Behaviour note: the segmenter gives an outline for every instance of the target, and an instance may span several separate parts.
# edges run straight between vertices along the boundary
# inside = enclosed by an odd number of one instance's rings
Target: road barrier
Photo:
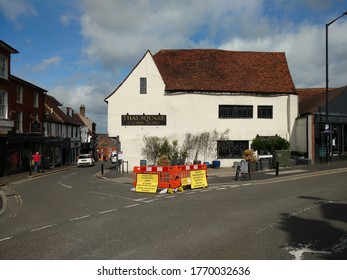
[[[158,189],[160,189],[160,193],[167,193],[165,192],[173,193],[177,191],[183,191],[185,186],[186,187],[190,186],[192,189],[197,188],[204,188],[208,186],[207,181],[207,168],[206,164],[194,164],[190,165],[168,166],[135,166],[133,170],[134,178],[133,184],[136,192],[157,193]]]

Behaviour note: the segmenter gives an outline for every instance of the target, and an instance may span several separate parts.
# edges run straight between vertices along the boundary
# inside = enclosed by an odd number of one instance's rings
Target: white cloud
[[[305,19],[305,12],[317,11],[318,22],[324,16],[321,11],[332,5],[333,1],[319,1],[317,6],[312,6],[313,0],[297,1],[272,1],[242,0],[236,1],[220,0],[212,1],[202,0],[180,1],[140,0],[118,1],[104,0],[98,1],[88,0],[84,2],[84,11],[81,21],[82,34],[86,39],[88,44],[82,52],[91,60],[99,62],[107,68],[114,69],[121,67],[132,68],[148,48],[154,53],[160,49],[177,48],[220,48],[233,50],[276,51],[285,51],[294,81],[297,87],[324,86],[325,80],[325,44],[324,23],[317,25],[309,21],[315,19],[310,12],[310,18]],[[346,21],[334,23],[334,28],[329,39],[331,54],[336,60],[331,59],[331,79],[332,85],[337,86],[347,84],[340,69],[345,69],[347,61],[347,54],[344,47],[347,42]],[[291,19],[298,16],[304,17],[301,22],[295,22]],[[340,70],[336,69],[338,60]]]
[[[89,0],[84,2],[84,13],[81,20],[82,35],[87,39],[88,45],[84,50],[84,54],[95,61],[99,61],[107,67],[123,66],[136,63],[135,59],[140,58],[149,49],[154,53],[160,49],[167,48],[180,48],[211,47],[212,42],[219,37],[228,34],[230,26],[235,19],[235,15],[245,14],[245,17],[252,6],[251,11],[257,10],[261,2],[256,0],[244,0],[234,1],[222,0],[213,2],[205,0],[182,1],[178,0],[172,1],[143,1],[139,0],[125,1],[112,1],[108,0],[98,1]]]
[[[53,65],[57,65],[60,64],[61,60],[61,57],[59,56],[55,56],[50,58],[45,59],[42,61],[37,65],[31,67],[32,70],[35,71],[40,72],[44,71],[49,67]]]
[[[60,86],[51,89],[48,94],[55,97],[57,100],[63,104],[63,106],[71,107],[77,112],[79,112],[80,105],[84,104],[86,108],[86,116],[91,120],[97,124],[97,132],[101,132],[103,133],[107,132],[107,104],[103,101],[105,97],[105,92],[101,91],[95,86]]]
[[[37,16],[37,13],[32,4],[25,0],[10,0],[12,1],[4,0],[0,0],[0,12],[2,12],[7,19],[15,23],[18,28],[22,27],[21,26],[20,21],[20,17],[24,17]]]
[[[60,23],[64,26],[68,26],[72,20],[73,18],[72,16],[67,14],[62,14],[64,15],[61,15],[59,19]]]

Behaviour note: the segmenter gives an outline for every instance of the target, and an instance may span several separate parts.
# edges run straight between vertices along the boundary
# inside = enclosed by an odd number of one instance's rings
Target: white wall
[[[129,170],[140,162],[144,135],[153,136],[167,136],[169,140],[178,140],[180,146],[183,142],[186,133],[211,132],[215,129],[220,132],[230,129],[229,140],[246,140],[250,141],[258,134],[264,136],[278,135],[289,140],[297,114],[297,96],[293,95],[264,96],[246,95],[228,95],[196,94],[192,93],[186,94],[164,95],[165,86],[162,79],[150,54],[148,53],[113,95],[108,97],[108,132],[110,137],[120,136],[125,160],[129,160]],[[154,115],[159,114],[167,116],[167,126],[121,126],[121,116],[126,114],[133,115],[149,114]],[[219,105],[253,105],[253,119],[218,119]],[[273,119],[257,119],[257,105],[273,105]],[[140,77],[147,77],[147,94],[140,94]],[[234,160],[221,160],[221,166],[231,166]]]

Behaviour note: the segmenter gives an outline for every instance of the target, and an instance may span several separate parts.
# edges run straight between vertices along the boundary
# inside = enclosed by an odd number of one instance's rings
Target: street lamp
[[[346,15],[347,15],[347,11],[346,10],[343,14],[326,24],[326,69],[326,93],[325,91],[326,97],[326,119],[325,130],[328,130],[328,133],[330,133],[330,126],[328,116],[329,111],[328,110],[328,97],[329,83],[329,79],[328,60],[328,29],[329,25],[330,25],[342,17]],[[326,136],[326,164],[328,164],[329,157],[330,139],[327,134]],[[329,138],[329,142],[328,140]]]

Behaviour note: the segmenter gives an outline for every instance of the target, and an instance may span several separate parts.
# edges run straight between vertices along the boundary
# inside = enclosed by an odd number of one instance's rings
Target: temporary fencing
[[[173,193],[177,191],[183,191],[185,187],[190,186],[192,189],[195,188],[207,187],[207,168],[206,164],[193,164],[189,165],[169,166],[135,166],[133,170],[134,178],[133,184],[136,192],[143,192],[156,193],[160,188],[162,193],[167,193],[165,192]]]

